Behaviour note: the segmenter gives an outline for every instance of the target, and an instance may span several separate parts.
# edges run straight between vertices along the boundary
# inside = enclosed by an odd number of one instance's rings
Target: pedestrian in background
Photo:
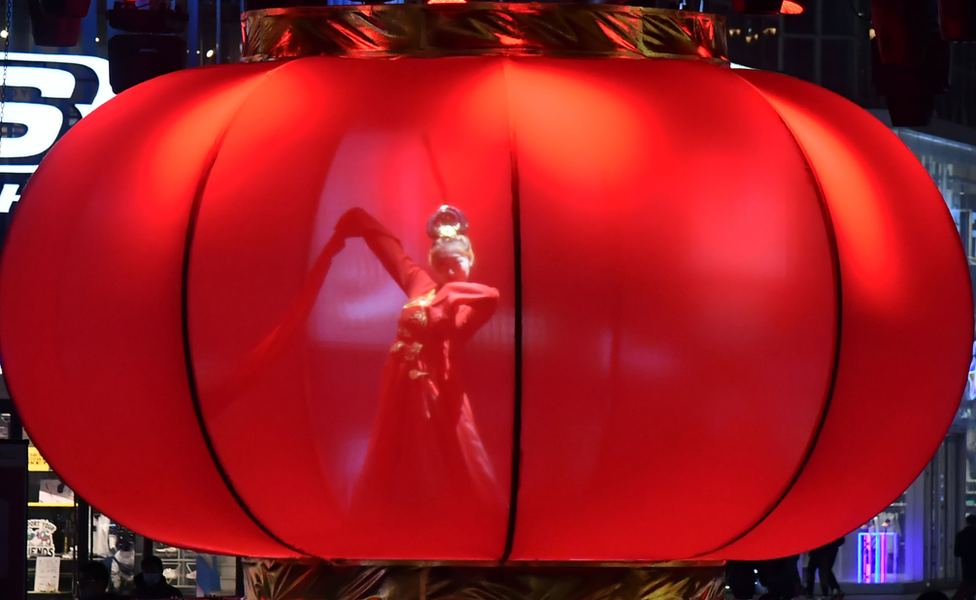
[[[954,554],[961,559],[962,573],[962,580],[959,587],[953,596],[954,600],[974,600],[976,596],[976,515],[971,514],[966,516],[966,526],[955,535]]]
[[[108,568],[100,562],[92,561],[82,565],[79,571],[78,583],[80,600],[121,600],[121,597],[113,593],[107,591],[109,585],[110,577]]]
[[[135,576],[135,591],[132,597],[136,600],[167,600],[175,598],[182,598],[181,592],[176,588],[168,584],[163,576],[163,565],[161,559],[156,556],[147,556],[141,563],[141,573]]]
[[[808,598],[814,598],[814,587],[816,575],[819,571],[820,586],[823,597],[840,598],[844,595],[832,570],[837,558],[840,546],[844,544],[846,538],[842,537],[809,552],[808,567],[806,571],[806,594]]]

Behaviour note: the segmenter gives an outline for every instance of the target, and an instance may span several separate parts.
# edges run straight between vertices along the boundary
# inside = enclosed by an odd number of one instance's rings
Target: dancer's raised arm
[[[413,298],[435,287],[435,283],[425,271],[411,259],[402,246],[400,240],[378,221],[364,210],[357,207],[345,212],[336,224],[336,233],[344,237],[361,237],[391,276],[409,297]]]

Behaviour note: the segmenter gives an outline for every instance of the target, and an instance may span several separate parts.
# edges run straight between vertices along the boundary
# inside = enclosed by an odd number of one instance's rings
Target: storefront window
[[[129,594],[135,589],[134,578],[138,570],[139,552],[142,540],[133,532],[114,522],[107,516],[93,511],[91,517],[90,559],[104,563],[110,574],[110,587],[113,591]]]
[[[961,484],[961,474],[966,462],[964,434],[951,432],[924,471],[902,495],[886,509],[847,536],[847,543],[839,551],[837,575],[840,581],[861,584],[898,584],[916,582],[954,582],[958,576],[958,566],[952,553],[952,544],[955,532],[961,527],[964,515]]]
[[[77,509],[74,492],[52,471],[44,458],[31,443],[28,450],[27,592],[29,597],[62,598],[71,599],[77,572]]]
[[[236,558],[229,556],[219,556],[195,552],[190,550],[170,546],[154,541],[153,553],[160,558],[163,564],[163,575],[169,584],[175,586],[186,596],[207,596],[216,594],[231,595],[236,591]]]
[[[186,597],[200,597],[214,595],[234,595],[236,588],[236,557],[204,554],[154,541],[150,542],[134,532],[115,522],[107,515],[92,511],[89,547],[92,560],[103,562],[111,573],[111,587],[116,592],[128,594],[134,590],[142,559],[150,553],[160,558],[163,565],[163,577],[167,583],[175,587]]]

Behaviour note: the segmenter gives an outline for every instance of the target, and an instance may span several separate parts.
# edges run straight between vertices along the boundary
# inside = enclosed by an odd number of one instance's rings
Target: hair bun
[[[447,205],[442,205],[430,218],[427,225],[427,233],[430,238],[435,240],[439,238],[450,238],[465,234],[468,229],[468,222],[466,217],[460,209]]]

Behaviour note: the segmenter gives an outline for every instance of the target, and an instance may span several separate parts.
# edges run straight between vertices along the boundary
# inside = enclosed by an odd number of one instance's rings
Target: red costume
[[[337,224],[338,235],[362,237],[409,299],[399,316],[396,334],[383,372],[377,418],[352,505],[378,516],[405,509],[404,516],[437,519],[453,498],[467,500],[470,508],[506,502],[506,490],[500,489],[478,433],[456,359],[465,342],[492,317],[498,303],[498,290],[485,285],[467,282],[449,282],[439,288],[433,279],[407,255],[398,239],[364,211],[353,210]]]

